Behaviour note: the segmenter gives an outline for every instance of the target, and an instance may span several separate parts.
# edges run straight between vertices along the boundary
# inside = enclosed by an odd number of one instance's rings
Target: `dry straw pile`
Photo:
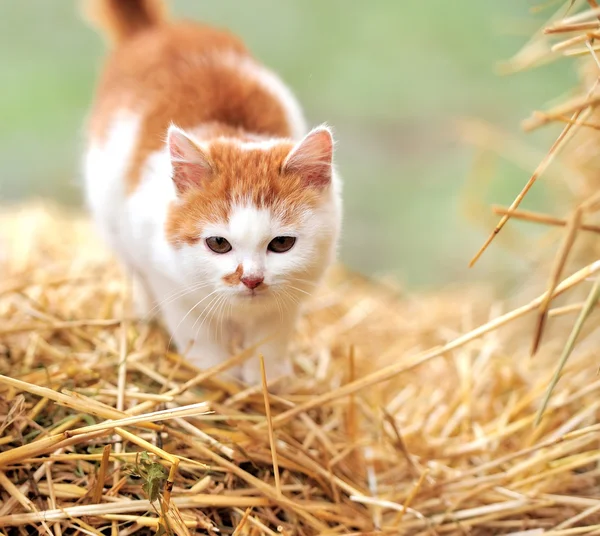
[[[399,297],[396,289],[338,271],[308,307],[293,347],[297,374],[293,380],[269,379],[269,390],[216,379],[217,370],[198,371],[166,347],[169,338],[158,328],[130,317],[127,281],[96,240],[87,221],[35,206],[5,214],[1,220],[0,359],[0,529],[3,534],[266,534],[550,534],[600,534],[600,412],[597,319],[593,310],[599,295],[600,260],[592,262],[600,196],[598,189],[600,142],[597,138],[600,64],[595,52],[600,34],[600,11],[592,0],[563,9],[515,60],[517,68],[567,54],[588,54],[584,92],[546,113],[538,113],[526,124],[530,129],[550,122],[562,123],[563,132],[534,175],[533,181],[562,148],[562,164],[573,171],[567,179],[579,204],[566,220],[511,210],[512,216],[554,225],[562,234],[554,263],[545,267],[541,278],[550,282],[538,297],[511,311],[477,289],[415,298]],[[249,357],[239,354],[222,369]],[[554,387],[560,360],[565,365]]]

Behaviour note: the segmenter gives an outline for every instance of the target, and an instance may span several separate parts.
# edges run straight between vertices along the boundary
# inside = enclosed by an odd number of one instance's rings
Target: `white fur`
[[[88,205],[105,239],[133,274],[139,314],[148,315],[152,309],[160,313],[180,352],[204,369],[216,365],[231,357],[235,343],[244,348],[260,343],[258,350],[266,359],[268,377],[288,373],[289,367],[285,355],[298,315],[300,304],[315,288],[326,268],[334,258],[341,218],[340,184],[334,172],[333,185],[324,191],[325,201],[317,210],[305,209],[297,225],[289,227],[285,225],[278,210],[259,209],[244,199],[237,199],[228,221],[203,227],[198,244],[175,247],[167,241],[164,229],[170,205],[179,201],[171,177],[172,169],[167,146],[149,157],[143,168],[140,184],[129,198],[125,193],[126,172],[142,118],[124,110],[114,114],[109,131],[101,143],[92,141],[85,157],[85,179]],[[224,283],[223,276],[233,273],[241,263],[245,276],[264,277],[265,290],[254,296],[241,284],[233,287]],[[305,129],[297,104],[289,107],[286,94],[269,75],[260,79],[281,97],[295,123],[295,131],[299,134]],[[276,236],[295,236],[297,242],[289,252],[278,254],[267,250],[268,243]],[[232,245],[232,251],[223,255],[215,254],[206,246],[205,239],[212,236],[224,236]],[[257,359],[251,359],[236,373],[248,382],[257,382],[260,376]],[[276,144],[276,139],[244,144],[245,150],[268,150]],[[194,140],[205,149],[211,145],[208,140]],[[265,71],[256,68],[255,76],[264,76]]]

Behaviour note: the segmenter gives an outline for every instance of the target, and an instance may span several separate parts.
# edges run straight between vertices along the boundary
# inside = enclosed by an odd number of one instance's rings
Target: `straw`
[[[169,336],[158,324],[136,319],[131,311],[129,282],[109,253],[100,245],[87,217],[38,203],[4,210],[0,219],[0,524],[5,535],[37,531],[48,534],[373,534],[556,534],[591,534],[600,532],[598,489],[600,390],[597,368],[600,251],[595,242],[599,230],[600,122],[595,31],[599,10],[580,1],[569,11],[567,2],[529,44],[518,65],[534,66],[583,49],[589,57],[577,95],[532,118],[528,129],[557,124],[563,133],[530,177],[529,184],[509,208],[493,208],[507,223],[509,217],[548,226],[544,253],[529,256],[537,265],[520,281],[523,291],[502,302],[485,286],[468,286],[419,294],[400,293],[394,284],[361,277],[337,266],[307,304],[291,346],[294,374],[282,380],[266,378],[255,346],[210,369],[197,368],[169,347]],[[535,180],[547,170],[556,182],[564,177],[573,196],[571,213],[545,214],[517,208]],[[521,169],[535,168],[537,154],[496,135],[476,136],[471,137],[484,152],[485,139],[513,155]],[[249,387],[227,376],[228,370],[248,360],[262,371],[262,381]],[[538,245],[514,234],[525,250],[534,251]],[[529,360],[532,337],[537,354]]]

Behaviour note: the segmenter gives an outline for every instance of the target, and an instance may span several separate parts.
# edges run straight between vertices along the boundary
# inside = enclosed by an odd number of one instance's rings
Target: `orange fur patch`
[[[173,123],[186,130],[205,124],[221,125],[223,131],[249,132],[272,137],[290,137],[291,131],[283,105],[261,85],[219,60],[219,55],[234,54],[250,60],[251,56],[242,42],[229,32],[197,24],[183,22],[174,24],[165,23],[138,30],[134,35],[120,43],[108,60],[98,88],[89,126],[92,139],[103,140],[116,110],[125,109],[138,113],[143,117],[140,138],[129,166],[127,189],[129,193],[134,191],[140,179],[140,170],[148,155],[163,147],[168,126]]]
[[[211,144],[210,153],[211,163],[215,176],[197,188],[192,188],[181,196],[180,200],[171,206],[166,223],[166,237],[174,245],[187,243],[191,245],[199,241],[201,225],[211,222],[227,222],[231,208],[237,202],[271,210],[287,225],[293,225],[298,221],[300,213],[303,209],[317,206],[321,199],[318,188],[307,187],[305,180],[299,174],[293,173],[282,174],[283,163],[293,146],[291,142],[284,142],[267,150],[243,150],[234,143],[217,140]]]
[[[88,0],[84,9],[88,18],[104,30],[110,40],[116,43],[120,42],[130,37],[134,34],[151,26],[161,24],[167,17],[167,9],[165,3],[161,0]]]
[[[223,277],[222,278],[223,282],[224,282],[228,285],[235,286],[239,284],[243,275],[243,268],[242,264],[239,264],[234,272]]]

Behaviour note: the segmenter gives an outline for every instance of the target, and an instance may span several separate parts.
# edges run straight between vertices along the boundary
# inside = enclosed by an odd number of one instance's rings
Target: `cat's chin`
[[[248,290],[246,291],[241,291],[235,294],[235,299],[242,301],[244,303],[261,302],[269,298],[269,292],[266,290],[259,290],[261,291],[253,290]]]
[[[235,294],[232,301],[235,307],[240,311],[245,311],[248,313],[255,311],[262,311],[269,310],[275,307],[274,303],[270,294],[270,292],[264,292],[252,294],[252,293],[241,292]]]

